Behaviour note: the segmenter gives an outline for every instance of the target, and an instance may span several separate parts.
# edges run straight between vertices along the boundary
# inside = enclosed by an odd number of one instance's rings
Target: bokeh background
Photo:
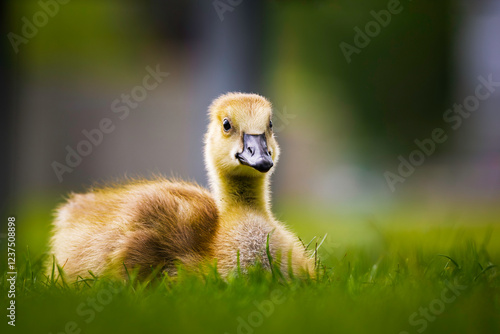
[[[340,47],[342,41],[354,45],[355,29],[375,20],[369,11],[387,9],[388,0],[357,1],[345,0],[203,1],[169,0],[118,1],[74,0],[59,6],[59,11],[15,52],[7,34],[21,34],[26,17],[30,22],[42,8],[38,1],[2,1],[3,31],[1,61],[2,100],[0,186],[3,217],[17,216],[19,246],[45,251],[52,210],[69,191],[82,192],[90,185],[127,176],[173,175],[207,185],[202,156],[207,106],[220,94],[230,91],[257,92],[273,101],[277,135],[283,154],[273,179],[273,198],[276,214],[306,238],[337,226],[338,240],[342,240],[342,226],[350,225],[350,238],[366,243],[370,233],[352,234],[352,227],[369,223],[402,225],[465,224],[497,224],[500,216],[500,89],[491,95],[456,131],[443,121],[444,112],[475,92],[479,76],[500,81],[500,2],[493,0],[469,1],[401,1],[402,10],[347,63]],[[397,172],[400,155],[406,158],[417,148],[413,140],[429,138],[434,128],[444,128],[448,139],[405,181],[391,191],[384,176],[385,171]],[[117,127],[70,173],[65,173],[61,183],[52,169],[53,161],[64,163],[68,145],[74,149],[85,138],[81,131],[96,129],[103,118],[110,118]],[[142,82],[148,66],[170,73],[123,121],[110,105]]]

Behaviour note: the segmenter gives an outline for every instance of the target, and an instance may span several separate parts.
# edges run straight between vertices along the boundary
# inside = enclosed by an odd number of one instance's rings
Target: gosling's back
[[[66,203],[60,206],[56,213],[53,235],[51,242],[53,255],[68,277],[88,276],[88,269],[97,275],[106,274],[124,274],[124,262],[128,269],[138,268],[141,276],[149,274],[153,268],[160,266],[169,273],[175,272],[175,264],[177,260],[188,266],[197,266],[202,260],[213,256],[212,242],[217,228],[218,214],[216,205],[209,192],[194,184],[173,182],[160,178],[153,181],[136,181],[126,184],[107,188],[97,189],[85,194],[72,194]]]

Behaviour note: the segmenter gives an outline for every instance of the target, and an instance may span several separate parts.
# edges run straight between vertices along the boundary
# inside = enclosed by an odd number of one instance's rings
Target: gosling
[[[208,263],[216,262],[218,272],[225,278],[239,267],[242,271],[259,261],[264,268],[271,269],[269,258],[274,259],[284,272],[302,276],[312,273],[314,265],[298,238],[273,217],[270,205],[270,177],[279,158],[279,148],[272,130],[272,106],[266,99],[256,94],[230,93],[217,98],[209,108],[210,123],[205,138],[205,163],[210,183],[211,193],[196,184],[169,180],[159,177],[153,180],[134,180],[108,187],[94,189],[85,194],[71,194],[67,202],[57,208],[51,243],[51,251],[57,264],[62,267],[66,276],[71,279],[88,276],[89,271],[96,275],[108,275],[126,277],[128,270],[137,270],[140,277],[146,277],[157,268],[171,275],[176,275],[177,264],[182,263],[186,268],[197,269]]]

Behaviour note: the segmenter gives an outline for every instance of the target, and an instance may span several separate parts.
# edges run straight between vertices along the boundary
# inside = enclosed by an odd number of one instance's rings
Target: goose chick
[[[218,226],[214,241],[214,254],[217,260],[218,271],[223,275],[227,275],[238,266],[238,260],[243,268],[258,261],[265,267],[270,268],[266,246],[269,235],[269,249],[272,259],[280,262],[282,272],[302,275],[307,272],[313,274],[314,263],[309,257],[299,239],[282,224],[273,217],[270,204],[270,177],[278,161],[280,150],[275,138],[272,127],[272,107],[269,101],[263,97],[255,94],[231,93],[219,97],[209,108],[210,121],[205,139],[205,164],[207,168],[210,185],[220,214]]]
[[[270,176],[279,157],[279,148],[272,132],[271,105],[264,97],[252,94],[231,93],[220,97],[210,107],[210,121],[205,142],[205,162],[208,173],[212,194],[197,185],[183,182],[174,182],[161,178],[150,181],[138,180],[118,185],[93,190],[85,194],[74,194],[56,211],[51,242],[51,250],[57,264],[62,266],[66,275],[71,279],[87,275],[89,271],[97,275],[109,274],[122,277],[126,275],[125,268],[138,269],[141,277],[148,276],[153,268],[159,267],[170,274],[176,274],[176,263],[180,262],[189,268],[198,268],[200,264],[217,259],[217,269],[224,277],[237,268],[238,260],[243,269],[259,260],[266,268],[270,267],[266,251],[267,240],[269,235],[269,248],[272,258],[281,261],[282,270],[287,273],[290,268],[296,275],[308,271],[312,274],[313,264],[298,239],[273,217],[269,202],[270,192],[269,188]]]

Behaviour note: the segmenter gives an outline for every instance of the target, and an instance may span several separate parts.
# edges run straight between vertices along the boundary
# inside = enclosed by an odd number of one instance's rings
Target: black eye
[[[271,119],[269,123],[269,128],[272,129],[273,128],[273,124]]]
[[[230,130],[231,129],[231,125],[229,121],[227,121],[229,120],[225,118],[223,121],[223,127],[226,132]]]

